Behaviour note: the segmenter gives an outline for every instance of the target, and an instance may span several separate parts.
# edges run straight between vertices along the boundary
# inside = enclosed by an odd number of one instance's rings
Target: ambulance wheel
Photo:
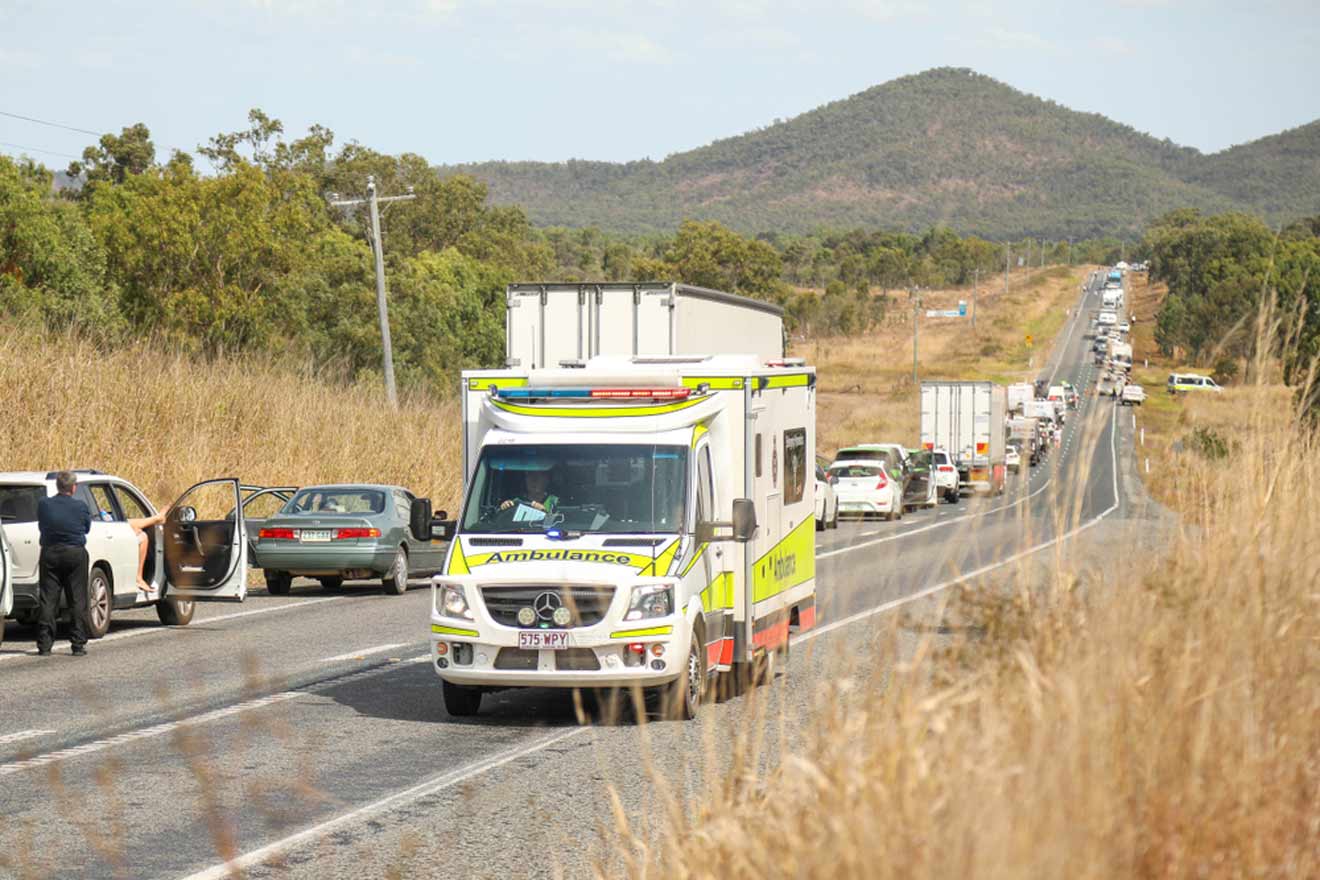
[[[447,713],[454,717],[469,717],[474,716],[478,713],[483,695],[480,689],[453,684],[447,681],[442,681],[443,700]]]
[[[695,630],[690,642],[688,655],[682,673],[669,688],[662,702],[662,710],[665,717],[680,720],[690,720],[696,717],[705,694],[706,676],[702,636],[700,630]]]

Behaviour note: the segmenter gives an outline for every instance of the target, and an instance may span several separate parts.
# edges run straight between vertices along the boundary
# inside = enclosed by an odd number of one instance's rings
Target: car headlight
[[[633,587],[628,610],[624,618],[625,622],[667,616],[673,613],[673,586],[661,583],[637,585]]]
[[[472,620],[473,616],[465,594],[464,588],[460,585],[443,583],[437,583],[434,602],[435,612],[441,616],[461,619]]]

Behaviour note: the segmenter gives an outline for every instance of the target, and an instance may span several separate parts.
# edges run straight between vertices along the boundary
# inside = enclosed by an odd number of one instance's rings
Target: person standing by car
[[[61,471],[55,477],[56,495],[43,498],[39,501],[37,515],[40,540],[37,648],[40,656],[48,656],[52,652],[60,593],[63,592],[72,611],[71,638],[72,654],[80,657],[86,655],[88,604],[88,555],[86,549],[86,538],[91,526],[91,514],[86,504],[73,496],[77,483],[77,476],[69,471]]]

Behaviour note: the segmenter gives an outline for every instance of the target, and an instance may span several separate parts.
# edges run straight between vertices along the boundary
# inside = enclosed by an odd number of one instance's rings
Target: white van
[[[1176,374],[1169,374],[1167,382],[1167,389],[1170,394],[1189,391],[1205,391],[1222,392],[1222,387],[1217,385],[1211,377],[1194,374]]]
[[[798,361],[769,360],[750,355],[595,357],[579,368],[477,371],[463,373],[463,455],[466,497],[459,519],[442,527],[454,533],[443,573],[434,577],[431,617],[432,666],[441,679],[447,711],[458,716],[476,714],[484,691],[510,687],[657,688],[683,717],[693,717],[717,673],[737,674],[762,666],[787,647],[790,630],[805,631],[815,624],[815,372]]]
[[[1112,327],[1118,323],[1118,318],[1116,312],[1112,310],[1104,310],[1099,313],[1097,321],[1100,326],[1105,327]]]

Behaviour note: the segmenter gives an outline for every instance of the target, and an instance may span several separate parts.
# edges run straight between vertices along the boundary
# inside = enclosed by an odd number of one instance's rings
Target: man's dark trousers
[[[50,652],[54,640],[60,592],[64,592],[67,606],[72,609],[71,644],[74,649],[83,648],[87,643],[88,610],[87,586],[89,557],[85,547],[67,544],[42,547],[39,566],[39,615],[37,641],[38,651]]]

